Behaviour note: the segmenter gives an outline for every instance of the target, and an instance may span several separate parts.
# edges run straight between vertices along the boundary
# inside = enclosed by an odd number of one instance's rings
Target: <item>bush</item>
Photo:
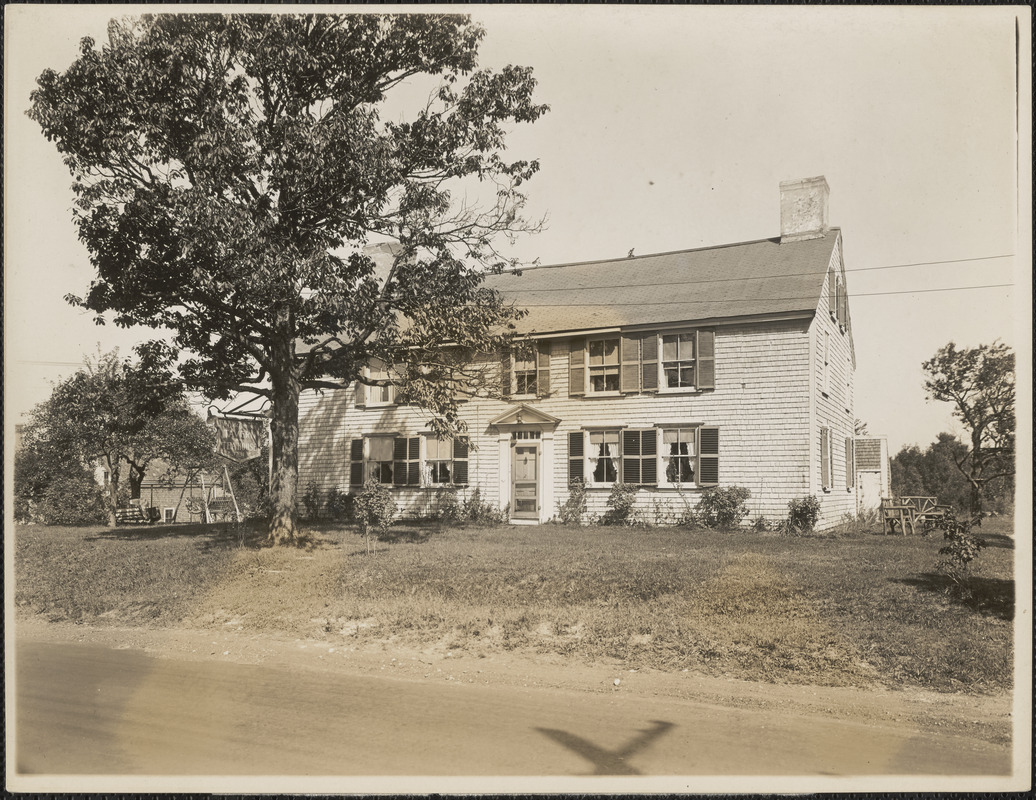
[[[602,521],[606,524],[617,524],[630,525],[634,523],[634,507],[636,499],[637,487],[632,485],[617,482],[613,486],[607,502],[608,509]]]
[[[345,521],[353,519],[355,512],[355,500],[354,496],[335,487],[328,491],[324,504],[324,508],[327,514],[335,521]]]
[[[567,524],[581,525],[587,506],[587,490],[589,483],[584,479],[572,479],[569,483],[569,496],[563,504],[559,501],[557,505],[558,509],[558,518],[562,523]]]
[[[747,500],[751,495],[750,490],[740,486],[732,486],[724,488],[716,487],[705,489],[696,506],[697,518],[705,528],[733,528],[738,526],[748,513]]]
[[[751,524],[752,529],[756,532],[765,532],[771,530],[771,524],[767,518],[760,515],[753,520]]]
[[[456,487],[441,487],[436,491],[435,498],[435,508],[433,512],[433,518],[440,521],[451,522],[455,522],[459,520],[461,516],[461,507]]]
[[[363,487],[355,502],[355,511],[360,533],[364,536],[367,541],[369,553],[371,540],[386,531],[396,513],[397,508],[388,489],[376,480],[368,480]]]
[[[809,533],[814,530],[820,517],[820,502],[814,494],[796,500],[788,501],[788,516],[785,521],[784,527],[787,532]]]
[[[48,525],[73,525],[102,524],[108,522],[108,513],[100,490],[91,477],[74,475],[76,476],[58,476],[44,491],[42,497],[32,510],[34,518]]]
[[[310,482],[306,487],[299,499],[299,507],[300,517],[305,520],[315,520],[319,518],[323,505],[322,491],[315,482]]]
[[[936,565],[952,582],[959,596],[967,601],[973,594],[971,584],[970,564],[986,545],[985,540],[971,535],[973,520],[959,520],[951,509],[944,517],[936,521],[935,527],[943,530],[945,539],[948,543],[938,551],[947,558],[941,561]]]
[[[469,497],[463,504],[461,511],[463,517],[472,522],[479,524],[496,525],[505,523],[508,518],[507,508],[501,510],[489,502],[483,501],[480,487],[476,486]]]

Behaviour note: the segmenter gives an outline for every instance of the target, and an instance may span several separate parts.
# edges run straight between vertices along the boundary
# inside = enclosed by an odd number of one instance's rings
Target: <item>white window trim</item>
[[[584,479],[591,488],[610,488],[621,481],[622,469],[622,432],[625,426],[606,427],[602,426],[596,426],[582,429],[583,445]],[[593,479],[594,465],[592,459],[590,437],[591,433],[617,433],[618,462],[615,466],[617,478],[613,481],[598,482]]]
[[[658,372],[657,379],[657,393],[662,394],[702,394],[702,390],[697,387],[698,370],[697,335],[699,328],[682,328],[662,331],[656,333],[658,358],[656,363]],[[695,356],[693,360],[695,374],[695,385],[687,387],[665,387],[665,374],[663,366],[663,336],[690,334],[695,335]]]
[[[683,424],[674,424],[662,423],[656,424],[657,432],[657,437],[656,451],[658,455],[657,473],[658,477],[657,487],[667,489],[679,489],[694,488],[698,486],[697,478],[699,469],[698,458],[700,446],[699,441],[700,429],[705,423]],[[670,482],[665,479],[668,454],[663,453],[664,445],[663,430],[682,430],[693,429],[694,453],[690,458],[694,469],[695,478],[691,481],[679,482]]]
[[[584,344],[584,397],[618,397],[622,396],[621,390],[613,390],[595,391],[592,387],[590,357],[590,342],[615,340],[616,344],[618,377],[621,388],[622,364],[621,354],[622,336],[617,332],[613,334],[605,334],[586,337]]]
[[[365,408],[374,408],[385,407],[395,405],[396,397],[396,387],[393,383],[388,387],[389,391],[389,401],[377,400],[372,400],[372,396],[371,391],[383,388],[381,387],[368,385],[361,382],[364,403],[363,404]],[[364,367],[364,376],[369,379],[371,378],[371,370],[369,365]],[[389,373],[386,368],[386,375]]]

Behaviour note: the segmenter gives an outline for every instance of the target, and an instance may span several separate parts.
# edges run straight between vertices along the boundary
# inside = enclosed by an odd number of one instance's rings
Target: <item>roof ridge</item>
[[[664,256],[713,250],[717,250],[768,242],[780,243],[779,236],[737,242],[668,251],[608,259],[595,259],[582,261],[553,264],[536,265],[525,267],[520,267],[514,270],[497,273],[499,275],[506,275],[534,270],[555,269],[564,267],[583,266],[594,264],[603,264]],[[828,227],[828,232],[840,232],[840,228],[836,226]]]

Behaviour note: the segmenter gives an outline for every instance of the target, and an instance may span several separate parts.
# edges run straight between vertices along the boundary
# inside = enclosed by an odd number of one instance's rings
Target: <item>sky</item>
[[[552,110],[534,125],[516,127],[508,140],[510,156],[540,159],[541,171],[527,186],[529,216],[548,218],[545,231],[516,243],[513,255],[546,264],[623,257],[761,239],[779,235],[779,182],[823,174],[831,189],[829,223],[842,229],[857,364],[855,414],[873,434],[887,434],[892,454],[905,444],[930,444],[941,431],[962,432],[948,404],[925,401],[921,363],[950,341],[965,347],[1001,340],[1019,350],[1019,386],[1031,384],[1031,221],[1030,106],[1016,110],[1016,97],[1031,97],[1027,73],[1016,92],[1015,16],[1021,14],[1022,64],[1029,64],[1028,11],[1025,7],[627,7],[479,6],[468,9],[486,28],[479,66],[531,65],[539,83],[537,98]],[[65,5],[5,7],[5,421],[9,427],[90,355],[117,347],[125,354],[152,332],[95,326],[92,316],[65,303],[63,296],[84,291],[93,274],[72,222],[70,177],[55,147],[24,114],[36,78],[46,67],[63,70],[73,61],[83,35],[104,42],[107,20],[133,8]]]

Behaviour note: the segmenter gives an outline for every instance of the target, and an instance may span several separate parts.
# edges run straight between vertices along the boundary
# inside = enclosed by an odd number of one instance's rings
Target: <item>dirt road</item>
[[[446,658],[348,653],[302,641],[273,643],[200,631],[147,636],[141,632],[21,626],[17,651],[17,770],[25,774],[240,775],[508,775],[582,776],[689,775],[1004,775],[1011,769],[1005,706],[998,701],[958,706],[952,715],[926,696],[875,697],[873,692],[727,683],[725,699],[720,684],[691,676],[653,675],[626,674],[606,666],[571,673],[555,665],[500,665]]]

